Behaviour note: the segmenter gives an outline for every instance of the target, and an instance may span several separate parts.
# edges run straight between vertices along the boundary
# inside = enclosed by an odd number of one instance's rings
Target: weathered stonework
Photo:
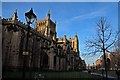
[[[49,12],[46,18],[42,20],[38,20],[37,19],[35,28],[31,28],[30,31],[28,43],[28,54],[26,57],[26,66],[27,68],[31,68],[34,70],[54,70],[58,71],[73,70],[80,69],[81,61],[81,59],[79,53],[79,46],[78,37],[76,34],[74,38],[67,39],[66,35],[62,38],[57,38],[56,35],[57,34],[56,29],[56,22],[53,22],[50,18],[50,12]],[[3,45],[3,51],[2,55],[3,59],[3,63],[2,65],[4,69],[2,70],[6,70],[10,68],[8,67],[19,69],[23,68],[23,61],[24,57],[23,52],[25,51],[26,41],[27,35],[26,37],[27,31],[27,25],[19,21],[18,20],[17,12],[15,12],[12,18],[6,19],[3,18],[2,21],[2,27],[3,31],[2,38],[3,42],[2,47]]]
[[[106,56],[107,64],[107,69],[114,70],[118,69],[116,68],[120,69],[120,59],[119,56],[120,58],[120,53],[118,52],[110,52],[112,53],[106,52]],[[96,69],[104,69],[104,56],[103,55],[98,59],[96,61]]]

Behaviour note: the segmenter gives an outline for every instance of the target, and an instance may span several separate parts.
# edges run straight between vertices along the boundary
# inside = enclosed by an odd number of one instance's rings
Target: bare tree
[[[106,18],[102,17],[101,17],[96,24],[97,26],[97,32],[96,30],[97,33],[95,37],[95,39],[86,41],[86,46],[89,51],[90,51],[89,54],[91,54],[95,55],[95,54],[103,52],[104,58],[105,71],[106,75],[106,80],[107,80],[107,76],[108,78],[107,73],[107,69],[106,58],[106,54],[104,53],[109,52],[111,51],[109,51],[110,49],[116,41],[117,39],[117,33],[115,36],[112,32],[111,25],[107,22]]]

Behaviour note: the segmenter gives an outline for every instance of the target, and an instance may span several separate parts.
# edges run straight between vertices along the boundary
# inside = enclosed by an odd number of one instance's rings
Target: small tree
[[[106,54],[104,53],[109,52],[111,52],[109,50],[113,45],[116,41],[117,39],[117,33],[115,36],[112,32],[111,25],[107,22],[106,18],[102,17],[101,17],[96,24],[97,26],[97,34],[94,40],[90,40],[86,41],[87,44],[86,45],[87,49],[91,52],[88,54],[97,54],[99,52],[103,52],[104,58],[104,63],[106,76],[106,80],[107,80],[107,69],[106,58]]]

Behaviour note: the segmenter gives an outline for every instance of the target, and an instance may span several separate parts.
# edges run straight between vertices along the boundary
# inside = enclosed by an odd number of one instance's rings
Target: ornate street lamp
[[[35,14],[33,13],[33,9],[31,7],[31,10],[29,12],[25,13],[25,17],[28,24],[32,24],[35,20],[37,18]]]
[[[31,28],[30,25],[31,24],[35,21],[36,17],[37,16],[33,13],[33,9],[31,7],[31,10],[29,12],[25,13],[25,16],[28,26],[26,30],[27,30],[27,37],[26,35],[27,39],[26,37],[25,51],[23,51],[24,60],[23,65],[23,80],[25,80],[25,76],[26,68],[26,59],[29,54],[28,48],[29,34]]]

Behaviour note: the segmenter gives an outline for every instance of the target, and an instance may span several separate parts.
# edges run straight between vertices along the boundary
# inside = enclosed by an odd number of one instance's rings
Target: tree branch
[[[114,39],[111,43],[112,44],[110,44],[105,48],[106,50],[110,47],[116,42],[117,38],[117,37],[119,33],[117,33]]]

